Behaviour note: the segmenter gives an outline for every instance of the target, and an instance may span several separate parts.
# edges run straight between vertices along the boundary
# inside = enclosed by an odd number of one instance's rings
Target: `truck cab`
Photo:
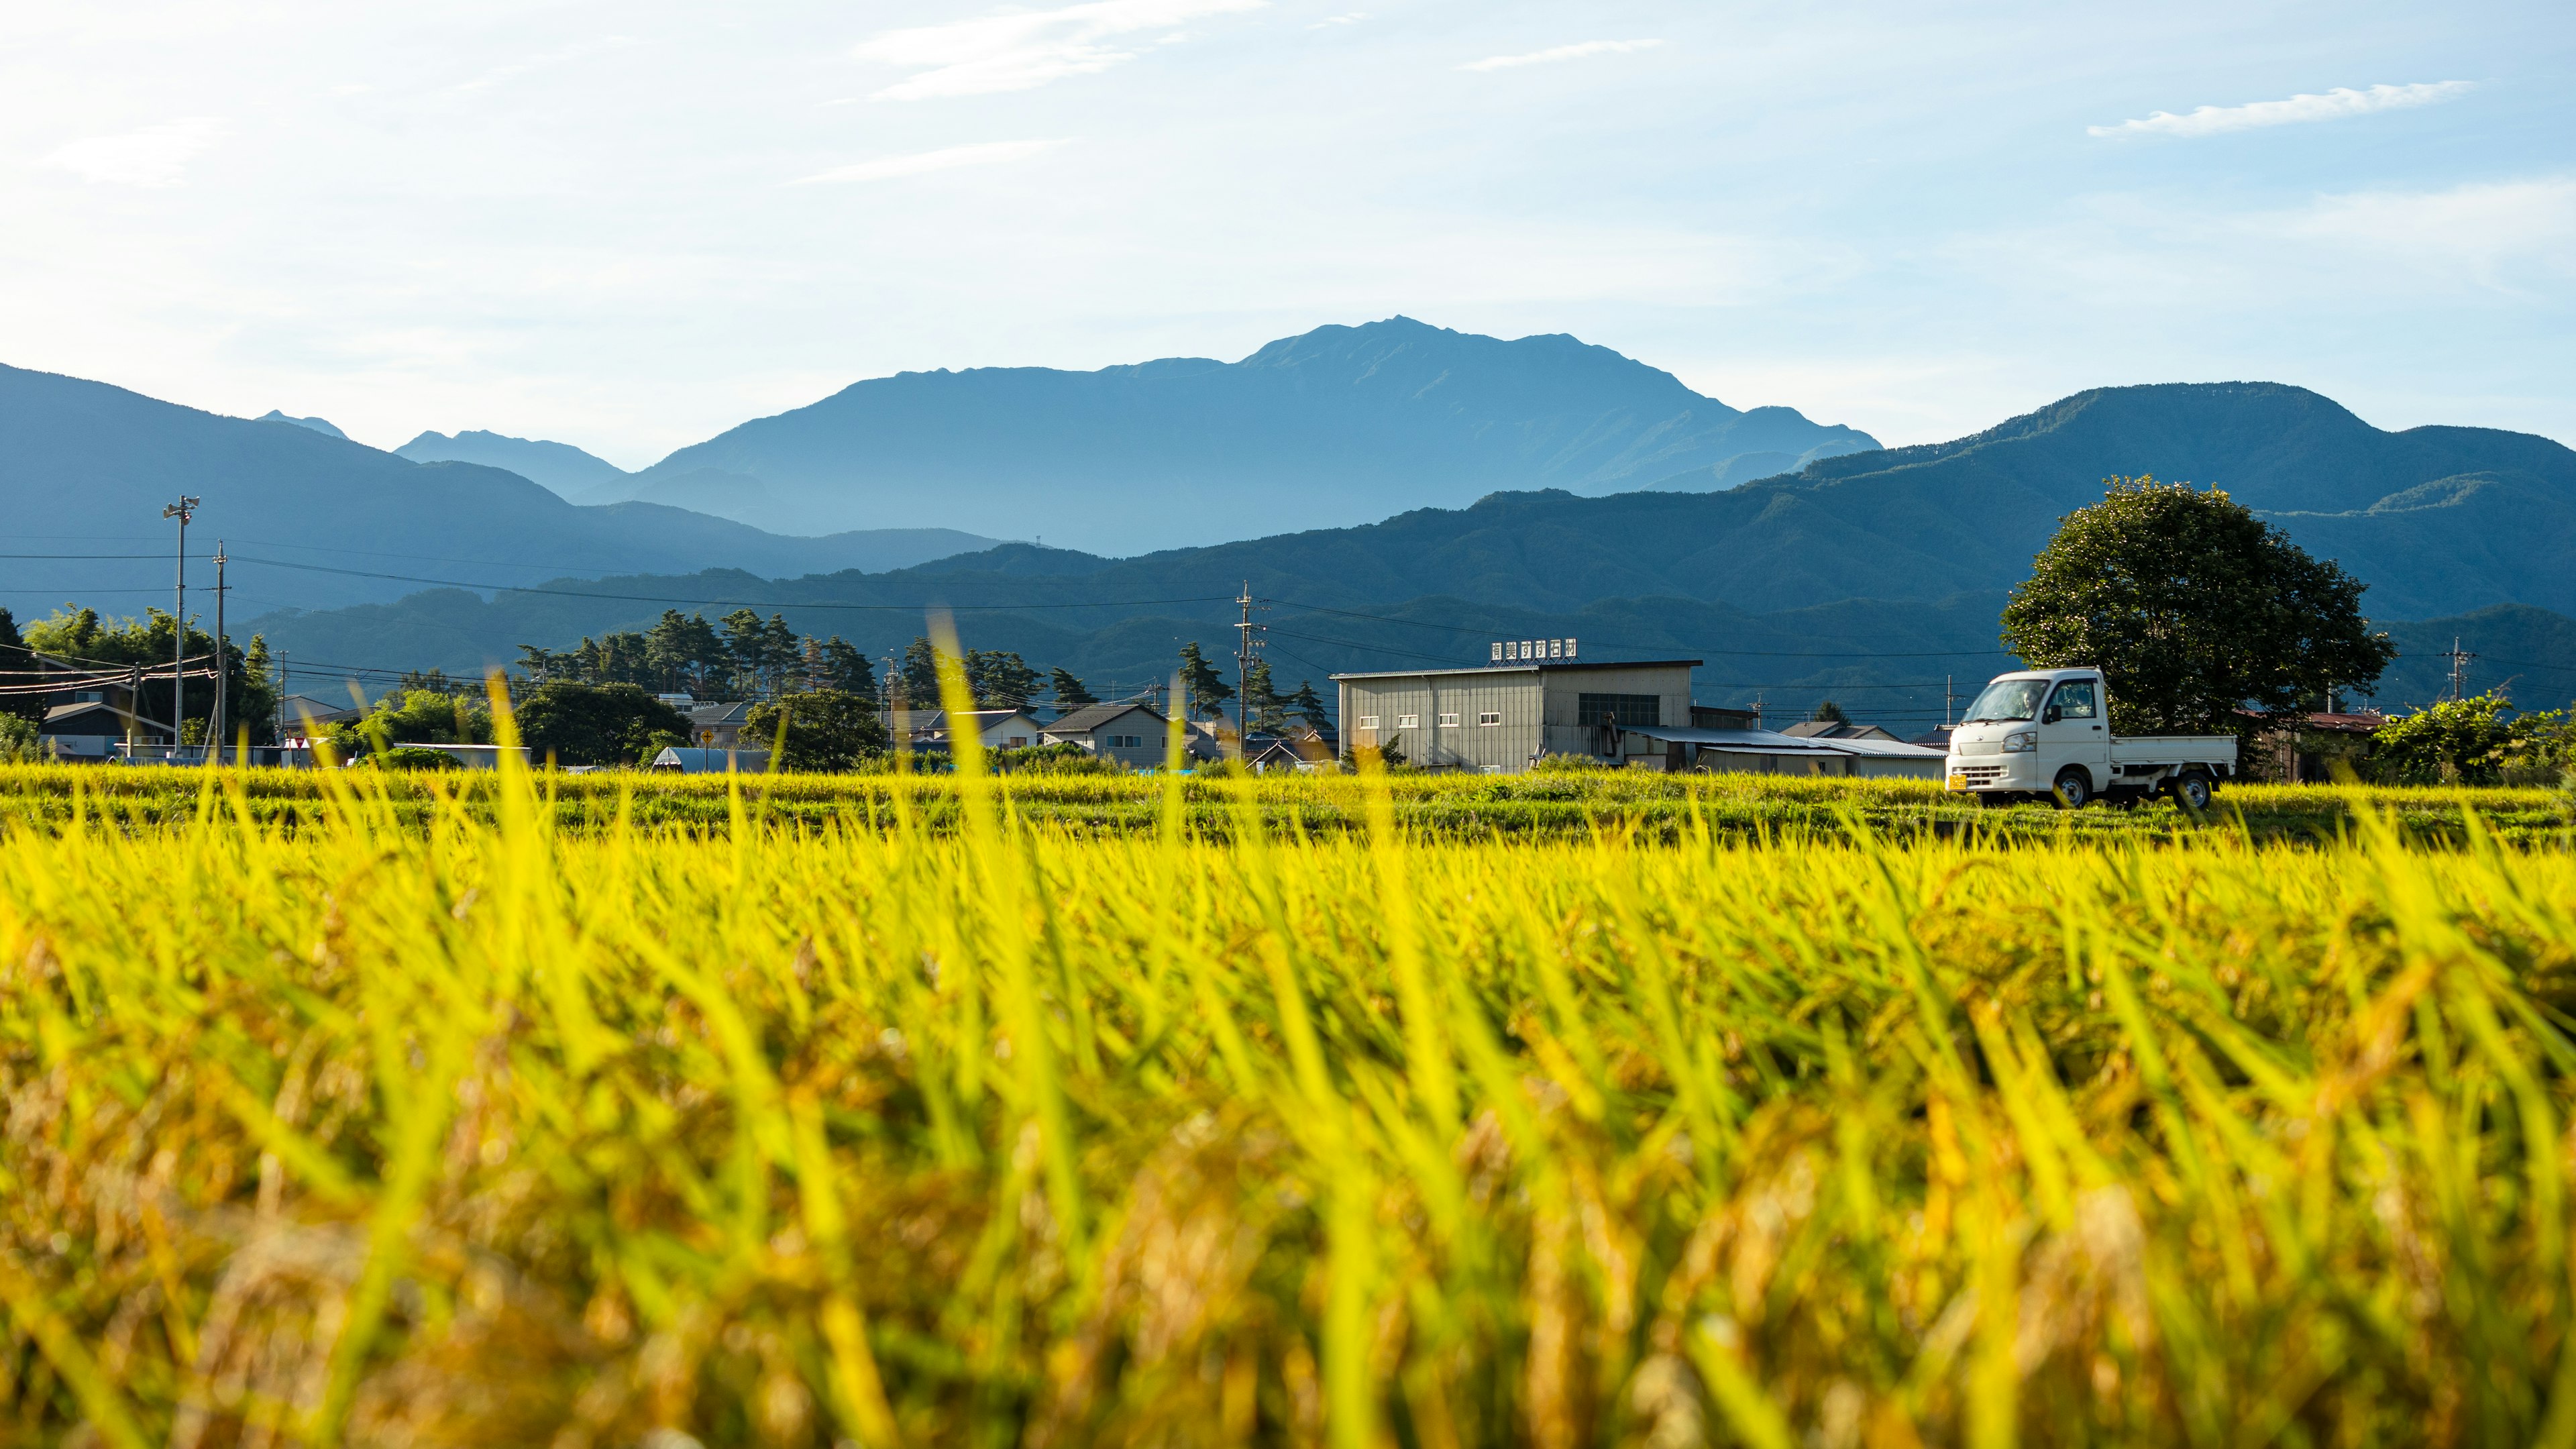
[[[1978,796],[1982,804],[2004,804],[2042,796],[2074,809],[2099,798],[2127,806],[2154,795],[2168,795],[2195,809],[2206,808],[2220,780],[2234,775],[2238,744],[2232,736],[2114,737],[2109,726],[2109,681],[2098,667],[2018,671],[1998,676],[1981,691],[1951,735],[1944,788]]]

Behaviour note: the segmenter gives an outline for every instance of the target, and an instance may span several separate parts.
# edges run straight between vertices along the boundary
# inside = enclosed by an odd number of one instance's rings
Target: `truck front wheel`
[[[2068,766],[2060,771],[2054,780],[2054,791],[2058,803],[2065,809],[2078,809],[2089,803],[2092,797],[2092,784],[2089,774],[2079,766]]]

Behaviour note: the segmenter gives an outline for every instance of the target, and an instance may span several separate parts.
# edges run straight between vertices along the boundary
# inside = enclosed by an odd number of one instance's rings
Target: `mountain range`
[[[573,498],[647,500],[704,511],[781,531],[955,522],[961,498],[1039,538],[1116,555],[1378,519],[1395,507],[1462,505],[1496,490],[1554,487],[1589,496],[1649,485],[1709,489],[1878,446],[1865,432],[1812,422],[1787,406],[1740,410],[1693,391],[1667,372],[1565,335],[1486,338],[1399,317],[1360,326],[1329,326],[1270,343],[1237,362],[1176,357],[1085,372],[1028,367],[904,373],[859,382],[809,406],[748,422]]]
[[[118,614],[168,602],[176,531],[161,510],[184,493],[201,499],[190,541],[194,582],[212,582],[203,561],[221,538],[233,554],[234,614],[394,598],[465,569],[477,580],[523,584],[571,574],[736,567],[772,574],[897,567],[994,544],[990,537],[950,529],[872,530],[822,537],[777,536],[733,521],[650,503],[578,506],[510,471],[464,462],[416,463],[349,440],[318,418],[230,418],[156,400],[102,383],[0,366],[0,511],[20,545],[0,568],[0,604],[28,616],[73,597]]]
[[[926,605],[958,608],[966,641],[1134,684],[1155,677],[1184,638],[1224,650],[1242,587],[1264,600],[1283,674],[1478,662],[1491,639],[1577,635],[1594,654],[1702,656],[1706,697],[1738,702],[1767,690],[1849,693],[1847,707],[1937,724],[1945,678],[1975,681],[2010,663],[1996,646],[1996,615],[2064,513],[2100,498],[2105,477],[2144,474],[2223,487],[2313,550],[2341,559],[2371,586],[2365,604],[2408,650],[2390,681],[2391,699],[2432,697],[2428,659],[2456,633],[2498,641],[2482,679],[2516,677],[2530,700],[2576,691],[2576,550],[2576,453],[2548,439],[2474,427],[2377,430],[2318,393],[2274,383],[2222,383],[2093,389],[1954,443],[1844,455],[1715,493],[1657,487],[1592,499],[1561,490],[1495,493],[1465,508],[1415,509],[1367,526],[1309,531],[1121,559],[1017,543],[891,572],[776,580],[729,574],[571,582],[486,599],[455,590],[359,611],[279,621],[275,636],[322,660],[414,658],[470,668],[514,658],[517,643],[552,645],[650,621],[663,607],[778,610],[807,632],[841,634],[880,656],[919,632]]]

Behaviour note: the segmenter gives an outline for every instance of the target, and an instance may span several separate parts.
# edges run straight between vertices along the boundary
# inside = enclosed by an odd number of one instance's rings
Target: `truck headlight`
[[[2002,751],[2006,753],[2025,752],[2035,751],[2036,745],[2036,734],[2031,730],[2008,734],[2002,742]]]

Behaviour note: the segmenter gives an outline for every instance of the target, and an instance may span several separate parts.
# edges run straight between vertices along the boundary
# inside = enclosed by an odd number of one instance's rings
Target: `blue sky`
[[[575,442],[630,468],[740,421],[891,371],[1013,363],[1087,367],[1178,354],[1239,357],[1274,336],[1397,313],[1500,336],[1565,331],[1653,363],[1735,406],[1781,403],[1903,443],[1957,436],[2093,384],[2262,377],[2317,387],[2381,426],[2476,423],[2576,437],[2576,12],[2557,4],[1790,5],[1453,3],[1449,0],[1089,0],[1075,5],[468,3],[399,7],[239,2],[6,8],[0,35],[0,361],[99,378],[220,412],[318,414],[383,447],[423,430],[479,427]]]

